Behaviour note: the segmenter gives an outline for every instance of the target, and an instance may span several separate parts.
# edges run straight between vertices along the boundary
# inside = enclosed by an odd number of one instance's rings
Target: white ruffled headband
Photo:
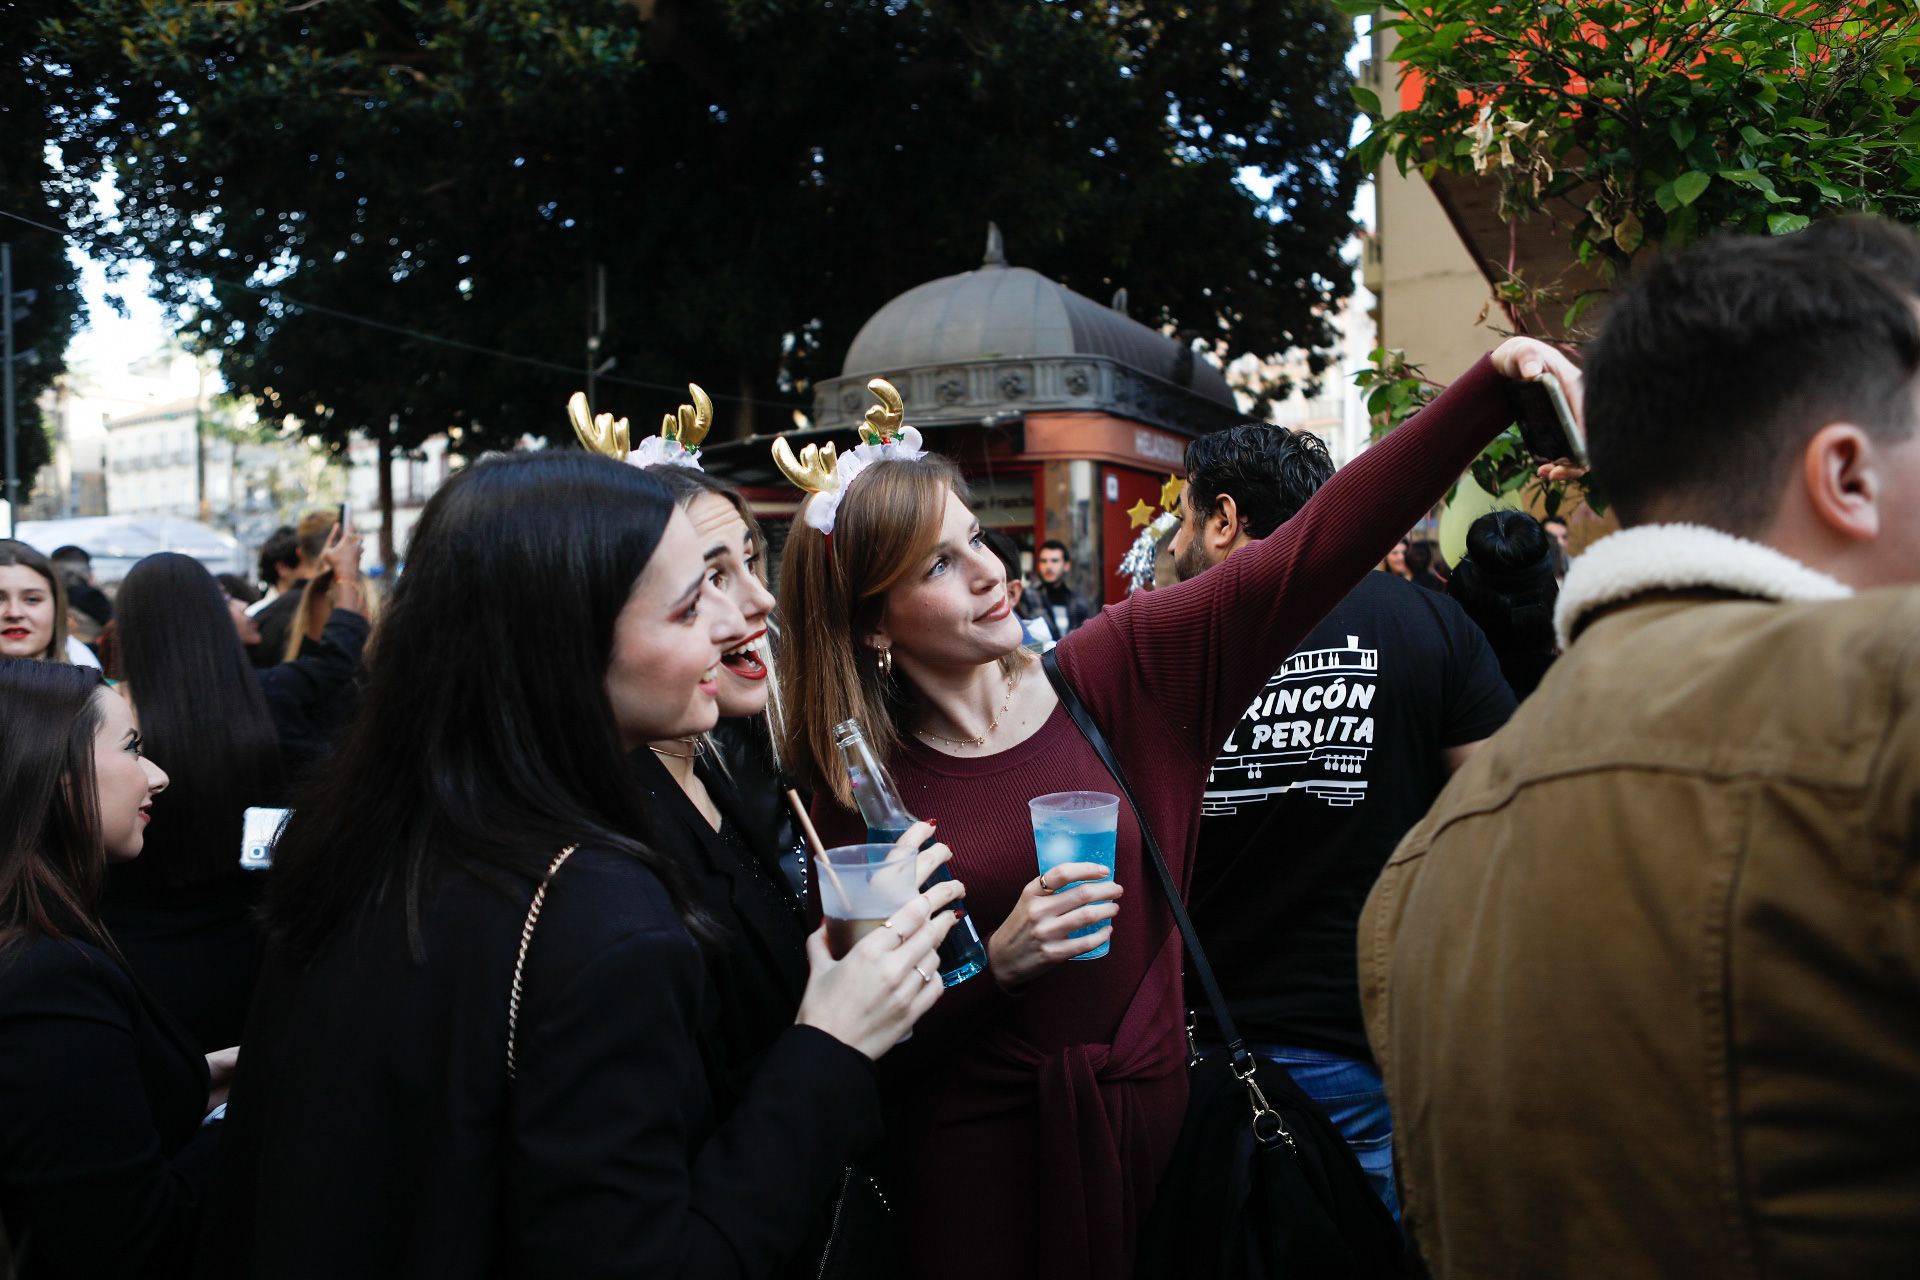
[[[911,426],[903,426],[904,403],[897,389],[885,379],[875,378],[868,383],[868,389],[881,403],[868,409],[860,433],[863,442],[842,456],[832,443],[804,445],[797,458],[784,438],[777,438],[772,447],[774,462],[792,484],[811,495],[804,508],[804,522],[831,538],[840,504],[856,478],[871,464],[881,461],[911,461],[925,456],[920,432]]]
[[[711,427],[713,414],[711,399],[697,384],[687,384],[693,403],[680,405],[676,413],[664,414],[660,434],[642,440],[638,447],[630,447],[630,430],[627,418],[614,419],[609,412],[591,416],[585,394],[577,391],[569,400],[567,408],[574,431],[586,449],[638,467],[675,466],[703,472],[698,456],[701,444]]]

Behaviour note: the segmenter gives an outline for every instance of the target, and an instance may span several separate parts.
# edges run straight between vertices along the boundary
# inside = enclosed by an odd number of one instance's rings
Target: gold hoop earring
[[[879,674],[883,680],[889,679],[892,671],[893,661],[890,647],[881,647],[876,650],[876,664]]]

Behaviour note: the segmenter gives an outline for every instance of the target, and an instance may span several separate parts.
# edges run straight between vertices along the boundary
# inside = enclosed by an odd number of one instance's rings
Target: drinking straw
[[[784,794],[799,827],[804,840],[822,870],[832,881],[843,902],[852,901],[826,854],[823,844],[796,790],[789,788]]]

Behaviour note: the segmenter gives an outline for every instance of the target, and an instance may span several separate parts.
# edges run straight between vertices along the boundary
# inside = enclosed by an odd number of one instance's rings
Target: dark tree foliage
[[[597,405],[650,425],[697,379],[719,402],[715,437],[785,428],[816,377],[832,376],[860,323],[886,299],[918,282],[977,265],[987,220],[1001,223],[1013,259],[1100,298],[1125,285],[1136,315],[1231,352],[1279,353],[1330,346],[1329,312],[1351,283],[1339,253],[1351,230],[1349,23],[1327,0],[1224,0],[1187,4],[966,3],[961,0],[733,0],[729,3],[487,0],[80,0],[43,29],[58,55],[35,81],[53,104],[70,164],[67,213],[106,251],[153,259],[161,285],[237,391],[257,395],[269,420],[293,416],[331,440],[396,423],[399,448],[453,425],[467,450],[558,431],[565,397],[581,385],[592,264],[606,267],[610,324],[602,354],[618,360]],[[347,324],[318,306],[565,366],[544,369]],[[115,233],[88,214],[86,184],[107,164],[118,172],[123,226]],[[1265,202],[1241,183],[1243,169],[1277,182]],[[302,307],[209,279],[277,288]]]
[[[16,362],[14,370],[22,505],[28,500],[36,474],[50,459],[50,449],[37,400],[63,371],[66,348],[84,313],[79,291],[79,273],[60,238],[11,219],[0,219],[0,241],[11,242],[15,291],[37,294],[15,325]],[[38,67],[44,52],[32,35],[46,16],[65,7],[49,0],[0,0],[0,153],[0,208],[42,223],[58,225],[63,217],[52,195],[53,172],[46,155],[50,131],[45,99],[28,75]]]

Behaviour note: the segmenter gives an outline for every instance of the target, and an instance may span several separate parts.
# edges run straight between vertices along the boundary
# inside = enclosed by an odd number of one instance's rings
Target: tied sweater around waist
[[[1186,1098],[1180,941],[1126,804],[1121,805],[1115,877],[1126,888],[1107,957],[1061,964],[1017,994],[1006,993],[988,973],[948,991],[906,1044],[883,1059],[895,1174],[915,1269],[929,1276],[1110,1280],[1132,1271],[1134,1242],[1178,1133]],[[1182,889],[1188,884],[1206,779],[1222,741],[1285,656],[1435,501],[1509,418],[1500,375],[1483,359],[1418,416],[1343,468],[1292,521],[1197,578],[1112,605],[1059,644],[1060,668],[1109,738]],[[1061,707],[1039,729],[1008,749],[983,757],[954,757],[909,739],[889,764],[907,807],[919,817],[937,819],[983,942],[1000,926],[1038,870],[1026,801],[1051,791],[1119,789]],[[823,837],[831,844],[863,838],[859,818],[824,800],[816,803]],[[949,1224],[963,1220],[975,1228],[956,1239]]]

